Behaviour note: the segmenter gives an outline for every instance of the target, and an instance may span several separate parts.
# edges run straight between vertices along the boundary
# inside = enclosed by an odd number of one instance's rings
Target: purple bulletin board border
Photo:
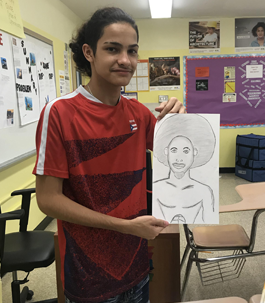
[[[183,72],[184,70],[183,85],[183,103],[185,107],[187,103],[187,83],[188,79],[187,70],[187,60],[197,60],[211,58],[209,59],[228,58],[256,58],[260,57],[265,59],[265,53],[264,55],[260,54],[236,54],[230,55],[225,54],[221,55],[211,55],[205,56],[207,55],[197,56],[183,56]],[[253,124],[227,125],[222,125],[221,123],[220,128],[225,129],[247,128],[260,127],[265,127],[265,124]]]

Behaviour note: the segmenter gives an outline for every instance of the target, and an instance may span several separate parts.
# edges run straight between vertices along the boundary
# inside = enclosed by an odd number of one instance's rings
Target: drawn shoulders
[[[165,198],[167,196],[168,192],[172,186],[168,183],[168,178],[164,178],[164,179],[157,180],[153,182],[153,192],[157,198],[158,197]]]
[[[167,180],[168,182],[169,178],[162,178],[164,179],[160,179],[153,182],[153,186],[157,186],[155,187],[162,186],[167,186],[168,185]]]

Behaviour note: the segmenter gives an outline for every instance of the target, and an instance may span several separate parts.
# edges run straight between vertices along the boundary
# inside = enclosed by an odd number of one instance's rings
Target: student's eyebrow
[[[106,44],[110,44],[122,47],[123,45],[117,42],[111,41],[107,41],[103,43]],[[131,44],[133,45],[129,45],[129,47],[139,47],[139,45],[137,44]]]
[[[185,147],[182,149],[189,149],[190,151],[190,148],[189,147]]]

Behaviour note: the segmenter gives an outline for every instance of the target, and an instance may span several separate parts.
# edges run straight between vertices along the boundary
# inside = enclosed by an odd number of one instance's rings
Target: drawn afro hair
[[[215,135],[212,128],[210,124],[203,116],[197,115],[173,114],[161,121],[156,132],[154,139],[154,155],[158,160],[166,166],[168,166],[167,156],[165,153],[165,148],[169,146],[170,142],[176,137],[181,136],[188,138],[191,142],[198,152],[191,167],[192,168],[198,167],[203,165],[207,163],[211,158],[214,152],[216,141]]]
[[[257,37],[257,29],[260,27],[262,27],[265,33],[265,23],[263,22],[259,22],[253,27],[252,32],[253,36],[256,37]]]

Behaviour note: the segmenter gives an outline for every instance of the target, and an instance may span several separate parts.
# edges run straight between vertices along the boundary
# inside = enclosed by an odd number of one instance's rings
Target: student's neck
[[[92,78],[89,83],[86,86],[85,84],[85,89],[96,98],[106,105],[110,105],[114,106],[117,105],[118,102],[120,97],[120,87],[113,86],[107,85],[99,85],[96,83],[92,81]]]

